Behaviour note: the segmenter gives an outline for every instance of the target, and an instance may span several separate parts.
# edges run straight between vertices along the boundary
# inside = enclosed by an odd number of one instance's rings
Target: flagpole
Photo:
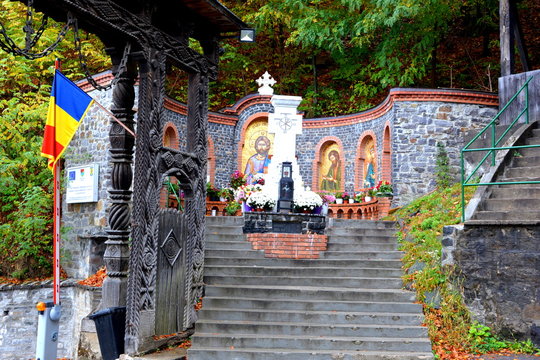
[[[54,167],[53,171],[54,193],[54,222],[53,229],[54,233],[53,246],[53,296],[53,301],[54,305],[59,304],[60,300],[60,215],[61,211],[60,208],[61,204],[60,193],[60,168],[58,165],[58,161],[55,161],[53,167]],[[60,62],[57,58],[55,61],[55,69],[60,71]]]
[[[61,212],[60,181],[60,168],[57,164],[57,158],[55,157],[53,165],[53,197],[54,201],[53,210],[53,302],[38,302],[35,307],[38,312],[38,321],[35,359],[43,360],[56,359],[57,357],[59,334],[59,324],[61,315],[60,294],[60,216]],[[60,62],[57,58],[55,61],[55,69],[60,70]],[[56,117],[54,117],[55,121],[54,126],[56,132]]]
[[[103,110],[111,117],[121,126],[130,134],[134,137],[136,137],[135,133],[130,129],[123,123],[118,119],[117,119],[111,111],[107,109],[97,101],[94,98],[94,103],[100,107]]]

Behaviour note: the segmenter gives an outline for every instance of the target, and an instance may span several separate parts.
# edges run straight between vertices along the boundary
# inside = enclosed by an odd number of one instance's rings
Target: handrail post
[[[529,83],[527,81],[525,89],[525,108],[526,120],[526,124],[529,124],[529,94],[528,87]]]
[[[461,153],[461,206],[462,218],[462,222],[465,222],[465,196],[464,192],[465,184],[464,185],[465,179],[464,160],[464,155],[462,150]]]
[[[493,149],[496,145],[496,126],[494,122],[492,125],[491,138],[492,142],[491,146]],[[496,154],[494,150],[490,150],[490,151],[492,158],[492,166],[495,166],[496,160]]]

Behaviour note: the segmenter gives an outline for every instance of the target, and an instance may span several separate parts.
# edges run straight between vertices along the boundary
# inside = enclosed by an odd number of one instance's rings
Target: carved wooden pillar
[[[131,189],[133,176],[132,167],[134,137],[115,121],[111,120],[109,133],[111,161],[111,182],[108,191],[111,204],[109,212],[106,247],[104,258],[108,277],[104,280],[101,307],[125,306],[126,302],[127,288],[127,276],[129,257],[129,244],[131,213],[130,215]],[[137,74],[136,65],[128,61],[124,66],[120,66],[115,75],[116,83],[113,88],[113,101],[111,111],[119,121],[133,131],[134,125],[133,118],[134,114],[133,109],[135,96],[134,85]],[[120,60],[113,56],[113,62]]]
[[[208,91],[208,80],[206,76],[199,74],[190,74],[188,93],[187,150],[195,155],[201,165],[199,176],[194,180],[193,197],[186,201],[186,212],[187,220],[190,225],[188,232],[188,245],[186,283],[189,293],[189,297],[185,313],[185,325],[192,324],[197,320],[193,305],[202,296],[203,276],[206,197],[207,150],[206,146],[207,138],[207,113]]]

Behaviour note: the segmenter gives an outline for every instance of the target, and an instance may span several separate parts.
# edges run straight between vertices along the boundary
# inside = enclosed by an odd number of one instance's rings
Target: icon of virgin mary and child
[[[258,137],[255,142],[254,146],[257,153],[251,156],[248,160],[244,172],[246,176],[246,180],[247,184],[254,184],[254,175],[260,173],[266,173],[271,160],[269,155],[269,151],[271,146],[271,142],[267,137],[263,135]]]

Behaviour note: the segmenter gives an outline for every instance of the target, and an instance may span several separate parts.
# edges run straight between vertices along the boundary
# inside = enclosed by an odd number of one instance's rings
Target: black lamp
[[[279,184],[279,194],[277,212],[291,212],[293,203],[294,186],[294,182],[292,178],[292,162],[282,162],[282,175]]]

